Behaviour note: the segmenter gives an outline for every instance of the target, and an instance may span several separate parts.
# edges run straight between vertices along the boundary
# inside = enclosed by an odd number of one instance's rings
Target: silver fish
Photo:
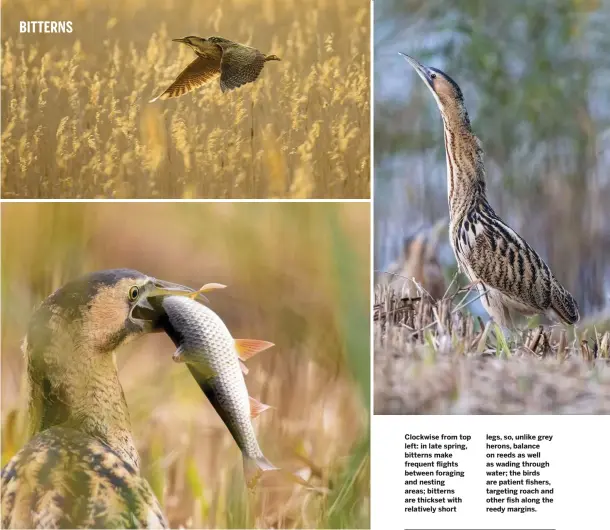
[[[250,419],[270,407],[249,397],[242,371],[248,373],[243,362],[257,353],[272,346],[271,342],[245,339],[234,339],[220,317],[209,308],[191,298],[182,296],[166,296],[161,300],[168,320],[165,324],[165,330],[178,348],[173,355],[174,361],[186,363],[189,370],[227,427],[242,452],[245,477],[249,485],[253,485],[262,472],[278,469],[262,454]]]

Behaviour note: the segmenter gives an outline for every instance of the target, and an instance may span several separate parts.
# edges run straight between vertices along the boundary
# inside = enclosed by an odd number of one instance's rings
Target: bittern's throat
[[[468,113],[464,103],[464,98],[460,87],[450,76],[438,69],[425,66],[406,54],[401,53],[422,79],[435,98],[443,121],[446,152],[449,202],[455,206],[450,209],[450,216],[457,214],[463,214],[471,199],[486,200],[484,155],[479,139],[473,134]]]

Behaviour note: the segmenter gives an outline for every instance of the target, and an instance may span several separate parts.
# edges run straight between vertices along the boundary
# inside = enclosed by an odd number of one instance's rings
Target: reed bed
[[[306,477],[323,492],[309,491],[279,476],[269,475],[252,495],[245,492],[241,456],[228,431],[184,366],[171,362],[174,345],[164,333],[140,338],[117,352],[119,375],[129,407],[133,432],[142,461],[142,470],[161,502],[173,528],[369,528],[369,314],[369,243],[360,234],[370,229],[368,204],[311,203],[221,204],[155,203],[8,203],[2,207],[2,464],[26,443],[26,396],[24,360],[19,347],[34,306],[66,281],[88,271],[122,266],[134,268],[152,276],[196,287],[211,281],[227,284],[227,289],[209,294],[211,308],[221,316],[234,336],[272,341],[277,345],[248,361],[246,381],[250,395],[273,407],[254,421],[262,451],[274,464]]]
[[[434,302],[420,286],[418,296],[405,296],[388,286],[377,286],[375,292],[374,319],[375,346],[374,350],[375,414],[605,414],[610,413],[610,331],[597,332],[595,326],[567,330],[560,326],[537,325],[519,332],[508,333],[490,320],[486,322],[468,312],[468,306],[472,298],[469,291],[447,295]]]
[[[369,198],[369,3],[361,0],[230,0],[202,3],[195,0],[116,0],[88,6],[79,0],[22,1],[9,3],[3,8],[2,93],[2,198]],[[210,36],[218,34],[280,56],[281,62],[268,63],[257,82],[223,95],[216,80],[178,99],[147,103],[165,89],[194,57],[192,50],[170,39],[190,35]],[[71,35],[17,34],[20,20],[43,20],[50,17],[74,22]]]

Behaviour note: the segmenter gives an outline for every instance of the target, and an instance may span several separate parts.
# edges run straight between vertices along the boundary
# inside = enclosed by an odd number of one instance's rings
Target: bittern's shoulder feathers
[[[53,427],[37,435],[13,457],[2,471],[1,485],[2,495],[2,527],[9,528],[166,528],[167,524],[156,497],[145,480],[105,444],[79,431],[63,427]]]

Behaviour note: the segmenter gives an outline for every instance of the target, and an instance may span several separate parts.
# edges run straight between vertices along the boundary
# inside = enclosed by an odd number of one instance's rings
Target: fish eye
[[[137,286],[132,286],[129,290],[129,295],[128,293],[129,298],[131,301],[135,301],[137,298],[139,294],[139,287]]]

